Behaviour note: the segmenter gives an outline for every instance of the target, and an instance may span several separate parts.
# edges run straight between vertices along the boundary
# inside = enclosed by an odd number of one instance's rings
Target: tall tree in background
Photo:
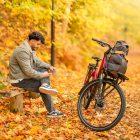
[[[54,13],[54,0],[52,0],[52,12],[51,25],[51,65],[53,65],[54,67],[55,63],[55,26],[54,15],[53,11]]]

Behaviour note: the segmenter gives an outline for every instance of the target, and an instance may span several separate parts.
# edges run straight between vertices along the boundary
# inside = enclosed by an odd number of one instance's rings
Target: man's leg
[[[41,93],[48,94],[56,94],[58,91],[55,89],[51,88],[50,83],[50,78],[48,77],[44,78],[42,78],[41,81],[41,85],[39,89]],[[39,69],[36,70],[40,72],[44,72],[49,71],[47,69],[43,68]]]
[[[57,90],[51,88],[50,85],[50,81],[49,77],[47,78],[45,78],[41,79],[41,85],[47,84],[48,85],[44,86],[46,88],[43,89],[43,86],[41,86],[43,90],[42,90],[43,92],[41,93],[48,93],[48,92],[52,93],[54,93],[52,92],[57,93]],[[48,115],[46,116],[51,117],[62,116],[63,114],[63,113],[57,110],[56,110],[51,106],[48,108],[52,108],[53,111],[48,113]],[[42,98],[45,104],[46,103],[47,105],[47,102],[45,94],[41,94],[42,96]],[[42,72],[49,71],[47,69],[38,69],[38,71]],[[49,97],[51,101],[51,96],[47,96],[48,99]],[[48,106],[50,105],[52,104],[48,104]],[[51,89],[51,92],[50,91]]]
[[[22,88],[29,91],[40,93],[41,96],[46,108],[48,112],[50,112],[54,111],[54,109],[51,97],[50,95],[41,93],[39,92],[39,88],[41,85],[42,84],[41,81],[34,79],[25,79],[23,80],[18,83],[14,84],[14,86],[16,86],[20,88]],[[47,80],[46,78],[46,80],[45,83]]]

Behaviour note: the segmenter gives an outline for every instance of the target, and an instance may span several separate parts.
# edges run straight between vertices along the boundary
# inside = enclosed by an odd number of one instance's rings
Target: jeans
[[[32,79],[24,79],[18,83],[12,84],[14,86],[25,89],[25,90],[35,92],[40,94],[47,110],[49,112],[53,111],[54,109],[51,96],[48,94],[40,93],[40,90],[39,92],[39,87],[44,83],[46,83],[50,85],[50,80],[48,76],[47,78],[43,78],[39,80],[31,78]],[[47,71],[47,69],[38,69],[38,71],[42,72]]]

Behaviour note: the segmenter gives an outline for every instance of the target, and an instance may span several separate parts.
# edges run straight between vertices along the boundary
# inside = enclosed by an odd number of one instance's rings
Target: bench
[[[9,108],[11,112],[23,112],[23,95],[26,91],[23,89],[17,87],[13,87],[13,85],[10,89],[10,91],[0,91],[0,94],[5,97],[10,98],[10,101]],[[39,96],[40,95],[33,92],[29,92],[29,97],[32,98],[38,98]]]

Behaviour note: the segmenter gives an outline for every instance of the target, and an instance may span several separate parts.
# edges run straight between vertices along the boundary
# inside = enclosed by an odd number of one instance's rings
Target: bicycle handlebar
[[[103,47],[109,47],[110,50],[112,48],[111,45],[110,45],[107,43],[94,38],[91,39],[96,42]]]

